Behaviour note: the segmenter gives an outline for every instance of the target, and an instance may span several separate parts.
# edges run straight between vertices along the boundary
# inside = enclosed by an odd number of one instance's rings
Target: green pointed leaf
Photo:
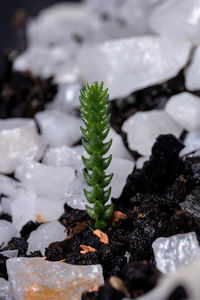
[[[99,215],[103,213],[104,213],[105,209],[104,205],[98,201],[96,201],[94,205],[93,209],[95,212],[96,213]]]
[[[101,199],[103,197],[104,193],[104,191],[102,187],[98,184],[96,185],[94,185],[92,191],[92,195],[97,199]]]
[[[98,218],[98,214],[96,214],[92,208],[86,205],[86,210],[88,214],[92,220],[97,220]]]
[[[107,169],[111,162],[112,158],[112,154],[110,154],[109,157],[103,159],[102,165],[102,169],[105,170]]]
[[[111,187],[106,191],[104,193],[103,200],[102,201],[104,204],[109,200],[111,192]]]
[[[111,217],[113,213],[114,209],[114,205],[112,204],[111,206],[107,207],[103,215],[102,220],[106,222],[109,221],[109,220]]]
[[[88,202],[93,203],[97,202],[96,201],[96,200],[93,196],[91,192],[86,190],[87,189],[83,189],[84,193],[85,196],[88,201]]]
[[[89,134],[88,130],[84,128],[81,126],[80,128],[83,135],[88,141],[90,137]]]
[[[110,129],[110,127],[112,126],[108,125],[107,126],[101,134],[101,139],[103,140],[108,136]]]
[[[83,156],[81,156],[83,162],[86,168],[91,171],[92,169],[93,171],[93,165],[90,160],[91,159],[88,159]]]
[[[109,185],[113,177],[113,173],[109,175],[106,175],[104,179],[103,180],[102,179],[101,186],[104,188]]]
[[[95,223],[95,228],[100,229],[98,230],[104,231],[105,230],[107,226],[107,222],[106,222],[103,220],[97,220]]]
[[[112,144],[112,139],[106,143],[104,143],[102,148],[101,149],[101,154],[104,155],[107,153],[110,148]]]
[[[88,174],[84,169],[83,171],[83,175],[86,181],[86,182],[89,186],[93,186],[95,183],[93,179],[92,179],[90,174]]]
[[[92,155],[93,152],[92,149],[91,149],[89,144],[83,139],[82,140],[82,144],[84,148],[89,155]]]

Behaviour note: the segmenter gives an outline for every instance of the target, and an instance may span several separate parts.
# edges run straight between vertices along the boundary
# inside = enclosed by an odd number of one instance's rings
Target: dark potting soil
[[[109,239],[109,244],[102,243],[99,239],[87,226],[87,217],[83,211],[74,210],[74,215],[72,208],[65,206],[66,213],[63,214],[60,220],[66,227],[69,234],[66,240],[59,242],[51,243],[46,250],[45,255],[48,260],[55,261],[65,259],[67,263],[84,265],[89,264],[101,264],[103,268],[103,273],[106,283],[98,292],[84,293],[81,299],[120,299],[128,295],[134,298],[147,292],[154,287],[160,274],[156,268],[152,248],[152,242],[159,237],[165,237],[180,233],[195,231],[200,242],[200,225],[199,220],[181,209],[179,205],[199,185],[200,179],[200,172],[195,173],[194,170],[200,170],[200,158],[189,158],[185,160],[180,159],[178,155],[183,146],[180,141],[171,135],[161,135],[157,140],[152,149],[152,155],[149,161],[145,163],[141,170],[134,170],[132,174],[128,177],[127,182],[119,199],[114,199],[116,209],[126,214],[126,218],[119,221],[114,227],[110,226],[106,232]],[[85,254],[80,253],[80,245],[91,246],[97,250],[94,252],[89,252]],[[120,281],[119,287],[110,279],[116,276]],[[183,299],[179,297],[170,299]]]
[[[22,117],[26,117],[31,118],[39,111],[44,110],[45,105],[50,102],[51,102],[53,98],[57,91],[57,86],[53,83],[52,78],[46,79],[45,80],[38,77],[33,76],[30,72],[19,72],[13,71],[12,66],[12,59],[8,53],[1,53],[0,56],[0,118]]]

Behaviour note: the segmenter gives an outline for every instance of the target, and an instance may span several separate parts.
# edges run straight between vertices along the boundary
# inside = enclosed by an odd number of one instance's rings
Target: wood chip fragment
[[[94,231],[93,232],[98,238],[99,236],[100,242],[107,244],[109,244],[109,240],[107,235],[100,230],[97,229]]]
[[[117,223],[118,222],[121,220],[128,218],[127,217],[127,215],[119,211],[114,211],[112,218],[113,216],[113,222]]]
[[[137,216],[137,218],[142,218],[146,217],[146,214],[139,213]]]
[[[96,249],[90,246],[82,245],[80,245],[80,248],[84,249],[79,252],[82,254],[93,252],[96,252]]]
[[[40,259],[45,260],[48,258],[46,257],[40,257]]]
[[[89,293],[93,292],[97,292],[99,290],[99,286],[95,286],[95,287],[91,289],[88,291]]]
[[[66,262],[66,259],[62,259],[62,260],[59,261],[61,262]]]

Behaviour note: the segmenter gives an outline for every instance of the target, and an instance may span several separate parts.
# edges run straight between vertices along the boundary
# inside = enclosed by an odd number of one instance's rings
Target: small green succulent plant
[[[108,135],[110,128],[109,119],[110,121],[110,114],[108,114],[109,107],[108,98],[109,100],[108,89],[103,90],[103,81],[99,86],[97,82],[93,82],[90,87],[87,82],[85,89],[80,89],[81,118],[86,128],[80,127],[84,137],[82,140],[82,144],[89,156],[89,158],[82,156],[83,162],[87,170],[83,170],[83,174],[87,184],[91,187],[90,191],[84,189],[85,196],[89,203],[93,204],[93,207],[86,205],[87,213],[94,222],[90,227],[102,230],[106,229],[108,222],[112,215],[114,208],[113,204],[109,207],[104,205],[109,199],[111,192],[111,187],[107,188],[111,181],[114,174],[105,175],[105,171],[108,167],[112,159],[112,154],[105,158],[104,156],[110,148],[112,143],[112,139],[105,143],[104,141]]]

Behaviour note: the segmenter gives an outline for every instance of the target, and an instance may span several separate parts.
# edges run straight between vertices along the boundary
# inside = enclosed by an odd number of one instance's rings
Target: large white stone
[[[169,133],[173,134],[177,137],[179,137],[182,131],[182,127],[181,127],[175,122],[170,117],[165,111],[161,110],[154,110],[150,111],[144,112],[139,112],[128,118],[123,124],[122,129],[127,135],[128,142],[130,149],[134,150],[143,155],[151,155],[151,149],[157,137],[161,134],[169,134]]]
[[[8,242],[14,237],[20,237],[20,235],[16,228],[9,222],[4,220],[0,220],[0,246],[4,246],[3,247],[7,246]]]
[[[173,236],[165,238],[162,237],[155,240],[152,245],[154,253],[156,264],[157,269],[162,273],[166,274],[177,271],[177,269],[186,265],[192,261],[200,257],[200,249],[199,244],[197,240],[196,233],[191,232],[184,234],[177,234]]]
[[[153,30],[161,35],[165,35],[171,37],[176,37],[191,40],[196,43],[199,43],[200,29],[200,0],[189,0],[191,1],[185,0],[178,1],[170,0],[166,0],[162,1],[160,5],[155,7],[151,16],[150,20],[150,24]]]
[[[0,299],[3,300],[13,300],[12,295],[11,297],[10,285],[8,281],[3,278],[0,278]]]
[[[69,112],[69,113],[74,109],[79,107],[80,106],[79,97],[80,93],[81,83],[77,82],[73,83],[64,83],[59,85],[58,87],[58,91],[55,97],[53,102],[48,105],[49,108],[52,109],[57,109],[61,111]]]
[[[15,196],[22,190],[22,186],[21,183],[5,175],[1,174],[0,175],[0,194],[3,195],[10,197],[14,197]]]
[[[8,119],[1,119],[0,122],[0,130],[10,129],[21,128],[32,129],[33,131],[37,132],[37,130],[35,122],[33,119],[25,118],[10,118]]]
[[[20,163],[26,160],[40,160],[44,152],[45,146],[40,136],[31,129],[23,128],[16,128],[12,129],[6,129],[0,131],[0,172],[8,174],[13,172]]]
[[[200,111],[200,98],[192,94],[187,92],[183,92],[183,93],[178,94],[171,97],[167,103],[165,107],[165,111],[170,115],[170,117],[182,127],[188,131],[194,131],[198,129],[200,129],[200,117],[199,119]]]
[[[15,300],[40,299],[49,299],[76,300],[81,299],[81,296],[84,291],[92,289],[96,286],[101,286],[104,282],[101,265],[80,266],[72,265],[66,263],[45,261],[38,258],[13,258],[8,260],[7,261],[7,266],[9,278],[11,285],[11,289]]]
[[[126,180],[128,176],[133,170],[134,166],[134,162],[133,161],[117,158],[112,159],[112,160],[110,165],[106,171],[107,174],[113,173],[114,175],[110,185],[111,185],[112,189],[111,193],[111,197],[116,198],[118,198],[119,197],[126,182]]]
[[[46,78],[50,76],[54,75],[54,79],[56,83],[71,82],[77,81],[78,77],[78,71],[76,63],[77,50],[72,47],[70,49],[70,45],[66,47],[57,45],[50,47],[43,45],[32,45],[27,50],[17,57],[13,64],[13,68],[18,71],[25,71],[30,70],[34,75]]]
[[[52,146],[57,146],[66,145],[70,146],[72,145],[79,140],[81,136],[80,125],[80,119],[74,116],[55,110],[56,111],[49,110],[47,111],[40,112],[36,114],[36,119],[38,122],[42,135],[46,141],[48,143]]]
[[[82,169],[83,167],[83,165],[81,157],[74,149],[67,146],[59,146],[61,147],[49,148],[47,151],[43,159],[43,163],[50,166],[59,167],[70,167],[76,170]]]
[[[190,43],[186,41],[176,39],[174,40],[169,38],[152,36],[137,37],[117,40],[106,42],[96,46],[90,47],[85,47],[80,54],[79,61],[82,78],[92,83],[95,80],[104,81],[105,87],[108,87],[111,99],[119,97],[123,97],[128,95],[132,92],[152,85],[160,83],[176,75],[186,64],[190,50]]]
[[[133,159],[128,151],[125,146],[123,142],[122,138],[115,130],[111,128],[107,138],[106,141],[112,139],[112,144],[109,151],[107,155],[112,154],[113,158],[119,158],[124,159],[133,160]]]
[[[199,131],[195,131],[191,132],[188,133],[184,140],[184,143],[185,147],[181,150],[180,155],[181,158],[182,156],[190,153],[194,151],[196,152],[196,151],[200,150],[200,129]]]
[[[192,60],[189,66],[186,68],[185,73],[185,85],[188,90],[192,91],[199,90],[200,88],[200,83],[198,79],[199,79],[200,73],[200,46],[198,46],[195,50],[194,54],[193,55]]]
[[[83,177],[82,171],[78,171],[75,178],[69,187],[66,199],[66,203],[71,207],[75,209],[84,210],[85,210],[85,205],[89,203],[88,202],[85,197],[83,191],[84,187],[86,189],[88,189],[88,186],[87,186],[84,178]]]
[[[52,199],[62,199],[67,192],[68,187],[75,177],[75,173],[73,169],[69,167],[63,167],[61,168],[46,166],[40,163],[34,162],[26,162],[19,166],[16,171],[15,176],[17,179],[21,181],[23,186],[29,190],[34,191],[37,195],[51,198]]]
[[[40,250],[43,255],[44,255],[45,251],[45,249],[50,243],[58,241],[61,241],[65,239],[67,235],[65,231],[65,227],[59,222],[57,221],[53,221],[48,223],[40,225],[36,230],[32,231],[27,241],[28,241],[28,253],[33,252],[39,250]]]

